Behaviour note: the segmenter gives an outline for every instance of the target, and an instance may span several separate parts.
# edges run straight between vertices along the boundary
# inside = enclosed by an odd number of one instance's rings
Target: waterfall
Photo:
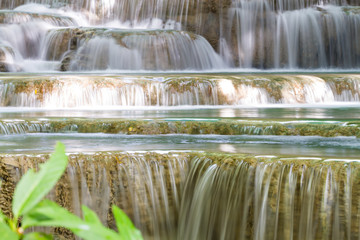
[[[79,216],[83,204],[94,210],[103,224],[112,229],[117,229],[110,211],[112,204],[122,208],[147,240],[218,240],[239,239],[266,240],[270,239],[317,240],[360,239],[360,180],[359,176],[360,130],[359,112],[360,96],[360,0],[0,0],[0,182],[0,209],[7,215],[11,215],[11,199],[16,184],[29,168],[36,168],[47,160],[55,142],[62,141],[67,147],[69,164],[63,176],[47,197]],[[76,239],[70,232],[57,228],[44,230],[66,239]]]
[[[263,162],[255,164],[248,161],[242,162],[225,161],[221,164],[214,164],[210,159],[196,159],[191,162],[188,176],[185,185],[180,214],[179,232],[178,239],[317,239],[338,239],[357,238],[359,234],[357,228],[359,224],[358,220],[349,218],[359,213],[358,202],[354,197],[358,194],[357,180],[358,168],[353,164],[329,165],[324,164],[308,166],[303,162],[299,163]]]
[[[96,37],[84,43],[80,42],[79,47],[70,63],[69,69],[74,71],[83,70],[119,69],[132,70],[196,70],[211,69],[215,67],[224,67],[225,65],[206,40],[200,36],[193,35],[186,32],[166,31],[157,32],[149,31],[151,32],[129,33],[112,33],[118,35],[122,38],[118,40],[106,37]],[[53,45],[49,44],[50,49]]]
[[[58,8],[62,7],[69,8],[76,11],[86,11],[90,19],[94,23],[99,22],[116,20],[125,21],[131,21],[132,24],[136,24],[149,19],[166,19],[179,22],[186,21],[186,19],[188,12],[199,11],[197,9],[200,4],[201,0],[174,0],[170,1],[156,0],[149,1],[145,0],[121,0],[119,1],[111,0],[45,0],[0,0],[0,8],[7,9],[12,9],[24,4],[34,3],[47,5],[53,8]]]
[[[153,71],[174,70],[220,70],[237,68],[280,69],[357,69],[360,62],[360,47],[357,43],[360,39],[360,15],[358,9],[359,3],[351,0],[221,0],[217,3],[208,3],[204,0],[149,1],[141,0],[123,0],[119,1],[107,0],[61,1],[35,0],[24,1],[0,1],[0,9],[11,9],[0,11],[0,44],[9,46],[13,52],[18,52],[17,67],[2,67],[8,71],[55,71],[134,70],[149,70]],[[31,55],[23,47],[31,46]],[[159,31],[165,29],[184,32],[169,32]],[[157,59],[151,64],[145,62],[155,58]],[[126,36],[118,31],[128,32]],[[54,36],[62,36],[61,41]],[[68,29],[57,29],[62,26]]]
[[[359,213],[359,181],[358,177],[359,171],[357,160],[344,160],[313,158],[279,158],[267,156],[192,153],[97,153],[93,154],[69,154],[70,163],[64,176],[49,196],[79,215],[81,204],[85,204],[95,210],[103,223],[112,226],[114,223],[107,213],[112,203],[121,206],[132,218],[136,226],[141,229],[146,239],[315,239],[345,239],[358,237],[359,220],[351,217]],[[35,166],[49,155],[1,155],[0,177],[7,180],[0,189],[0,206],[7,212],[10,205],[8,197],[13,190],[14,184],[27,168]]]
[[[320,5],[307,8],[295,8],[295,10],[285,11],[273,11],[271,6],[266,0],[258,1],[239,0],[233,2],[232,7],[228,10],[229,18],[224,24],[226,30],[221,38],[225,39],[226,44],[237,51],[235,56],[230,56],[223,50],[222,56],[232,58],[227,61],[233,61],[236,66],[248,68],[326,68],[330,67],[339,68],[356,68],[359,64],[359,56],[360,50],[357,43],[359,38],[359,24],[360,16],[353,7],[344,7],[329,5]]]
[[[52,134],[61,133],[65,134],[88,133],[98,133],[128,135],[133,135],[186,134],[195,135],[199,134],[206,135],[271,135],[294,136],[313,136],[334,137],[344,136],[359,137],[359,128],[356,122],[328,121],[324,122],[320,121],[311,121],[307,120],[278,122],[274,121],[214,120],[208,121],[204,119],[200,119],[196,121],[191,121],[186,119],[164,120],[141,120],[128,120],[80,119],[67,119],[63,120],[51,119],[29,119],[25,120],[15,119],[4,119],[0,121],[0,133],[4,135],[15,135],[38,134],[43,133]],[[7,136],[2,136],[6,139]]]
[[[74,213],[80,214],[82,204],[86,205],[96,212],[103,223],[114,227],[114,222],[109,218],[107,213],[112,204],[119,206],[132,218],[134,222],[141,230],[144,236],[156,239],[172,239],[176,234],[177,219],[180,202],[187,163],[185,156],[150,154],[113,154],[100,153],[87,155],[78,155],[74,154],[69,156],[70,162],[63,180],[59,182],[55,189],[50,193],[49,197],[60,202]],[[13,191],[13,185],[17,180],[15,172],[22,174],[30,167],[38,166],[39,160],[37,156],[25,156],[22,160],[16,157],[3,156],[1,160],[0,178],[9,180],[0,189],[0,205],[7,213],[7,208],[4,204],[9,200],[6,191]],[[41,159],[50,157],[43,155]],[[59,233],[66,234],[64,231]]]
[[[270,0],[269,3],[274,10],[281,11],[293,10],[306,8],[318,5],[338,5],[342,6],[353,5],[357,5],[358,3],[357,1],[351,0]]]
[[[235,76],[197,75],[186,77],[176,76],[162,77],[150,76],[146,77],[126,76],[113,77],[107,76],[60,76],[29,78],[24,77],[17,81],[10,77],[0,77],[0,90],[1,94],[0,105],[5,107],[66,108],[106,107],[117,108],[125,108],[131,106],[155,106],[159,107],[172,106],[240,106],[266,104],[322,104],[360,101],[360,77],[354,73],[353,75],[293,75]]]
[[[0,132],[3,134],[21,134],[35,132],[48,132],[50,128],[51,130],[50,124],[46,123],[39,122],[13,121],[5,121],[7,120],[0,122]]]

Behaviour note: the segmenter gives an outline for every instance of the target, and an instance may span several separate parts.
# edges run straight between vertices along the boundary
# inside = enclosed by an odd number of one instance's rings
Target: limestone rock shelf
[[[0,133],[7,135],[35,133],[98,133],[117,134],[140,135],[179,134],[196,134],[231,135],[271,135],[294,136],[318,136],[327,137],[350,136],[360,137],[360,121],[354,121],[308,120],[273,120],[269,119],[263,120],[225,120],[213,118],[195,119],[190,118],[176,119],[171,118],[162,120],[160,119],[133,120],[117,119],[83,119],[79,118],[55,119],[41,119],[0,119]]]

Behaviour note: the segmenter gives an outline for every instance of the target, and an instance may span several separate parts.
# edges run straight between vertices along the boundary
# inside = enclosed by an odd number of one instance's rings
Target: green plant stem
[[[9,221],[9,225],[13,232],[14,231],[16,234],[17,232],[17,224],[18,226],[17,222],[18,224],[18,219],[16,218],[12,219],[7,220]]]

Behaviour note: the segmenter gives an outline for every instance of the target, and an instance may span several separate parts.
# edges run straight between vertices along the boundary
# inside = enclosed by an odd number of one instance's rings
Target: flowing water
[[[100,76],[84,75],[20,76],[0,76],[0,89],[1,93],[0,106],[13,107],[37,107],[54,109],[59,108],[67,109],[72,108],[120,107],[179,106],[247,106],[252,105],[265,106],[271,104],[291,104],[295,105],[312,104],[358,103],[360,99],[360,75],[355,74],[331,75],[258,75],[245,76],[219,75],[189,75],[184,76],[180,75],[154,76]]]
[[[119,0],[121,1],[105,0],[64,1],[30,0],[26,1],[4,0],[0,2],[1,9],[8,9],[0,11],[0,52],[3,56],[3,69],[7,71],[78,71],[111,70],[123,71],[128,70],[166,71],[171,70],[201,70],[243,68],[278,69],[319,68],[358,69],[360,58],[360,48],[357,44],[360,38],[359,26],[360,22],[359,5],[356,1],[334,0],[323,1],[303,0],[222,0],[215,3],[207,0],[141,1]]]
[[[171,151],[169,150],[183,151],[190,150],[195,151],[239,153],[258,154],[267,154],[279,156],[283,155],[298,156],[315,156],[349,158],[355,158],[359,156],[360,152],[360,139],[353,137],[329,137],[307,136],[252,136],[248,135],[236,136],[209,135],[205,136],[181,135],[183,134],[160,136],[149,136],[139,135],[129,136],[121,134],[120,135],[94,134],[40,134],[19,134],[15,136],[5,136],[0,138],[0,151],[4,153],[15,153],[50,152],[57,141],[61,141],[66,145],[69,152],[90,152],[96,149],[101,149],[101,151],[147,151],[155,149],[162,151]]]
[[[104,223],[114,224],[106,213],[111,204],[115,204],[123,208],[130,215],[146,237],[158,239],[342,239],[358,238],[359,219],[350,217],[359,215],[359,168],[357,159],[344,159],[305,157],[298,158],[294,157],[280,158],[273,156],[259,155],[255,156],[234,154],[174,152],[163,152],[159,152],[75,154],[70,154],[70,164],[64,177],[49,197],[60,202],[68,208],[78,213],[80,203],[89,205],[97,212]],[[0,196],[0,201],[5,207],[5,212],[9,210],[6,190],[13,189],[15,180],[28,168],[38,164],[49,156],[38,155],[1,155],[1,177],[7,180]]]
[[[112,204],[119,206],[129,215],[146,239],[207,239],[252,239],[256,240],[279,239],[360,239],[359,177],[360,135],[360,2],[355,0],[23,0],[0,0],[0,181],[0,208],[8,215],[15,184],[28,169],[46,160],[58,140],[66,144],[70,162],[64,177],[47,197],[60,203],[80,216],[82,203],[95,210],[105,225],[116,228],[108,212]],[[53,228],[54,233],[68,239],[75,238],[71,234]]]

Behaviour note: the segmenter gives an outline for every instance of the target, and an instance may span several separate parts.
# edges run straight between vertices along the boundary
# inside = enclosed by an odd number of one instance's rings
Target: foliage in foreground
[[[66,169],[69,160],[65,154],[65,148],[62,143],[58,143],[54,152],[46,163],[40,165],[40,169],[37,173],[32,169],[27,172],[21,179],[17,185],[14,193],[12,205],[13,218],[7,218],[0,210],[0,235],[1,239],[14,240],[46,240],[53,239],[53,236],[38,232],[34,232],[24,233],[27,228],[34,227],[62,227],[68,229],[78,236],[86,240],[135,240],[142,239],[140,231],[136,229],[130,219],[117,207],[113,205],[112,209],[118,231],[117,232],[103,226],[97,215],[91,210],[85,206],[82,206],[83,219],[82,219],[71,213],[54,202],[43,199],[55,185]]]

